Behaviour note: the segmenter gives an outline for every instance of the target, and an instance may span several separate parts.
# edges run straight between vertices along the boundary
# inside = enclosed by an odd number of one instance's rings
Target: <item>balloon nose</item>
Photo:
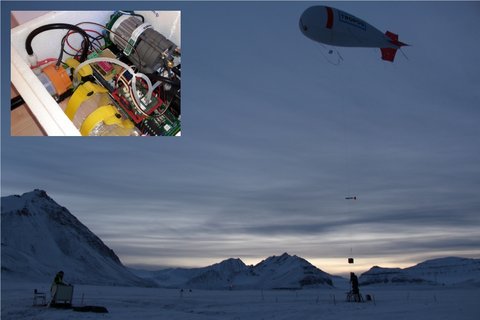
[[[306,26],[302,20],[302,18],[300,18],[299,23],[300,29],[304,34],[307,30],[308,32],[308,29],[307,24]]]

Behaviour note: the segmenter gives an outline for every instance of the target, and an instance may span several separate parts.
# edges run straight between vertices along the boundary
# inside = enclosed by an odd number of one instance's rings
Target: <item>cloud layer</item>
[[[185,72],[182,81],[182,138],[120,139],[12,138],[2,134],[2,195],[20,193],[41,187],[73,213],[118,253],[124,262],[139,265],[197,265],[235,256],[252,260],[286,251],[306,257],[344,259],[352,249],[362,259],[409,261],[450,253],[478,257],[479,240],[480,138],[479,80],[480,66],[477,61],[479,24],[477,3],[402,3],[334,4],[340,8],[362,17],[383,30],[388,26],[401,34],[401,40],[414,45],[404,49],[408,60],[399,54],[394,64],[381,63],[378,51],[371,49],[340,49],[345,61],[339,66],[333,66],[323,59],[318,45],[303,37],[298,29],[297,19],[308,4],[300,3],[182,3],[182,34]],[[447,24],[453,11],[463,18]],[[2,119],[3,129],[9,125],[3,109]],[[359,196],[357,201],[344,200],[349,195]],[[429,24],[425,24],[424,11],[428,10]],[[202,27],[201,37],[196,27],[200,22]]]

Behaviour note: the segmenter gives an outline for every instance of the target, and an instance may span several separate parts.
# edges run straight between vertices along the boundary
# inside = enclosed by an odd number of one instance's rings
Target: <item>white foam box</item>
[[[77,24],[84,21],[95,22],[105,26],[114,11],[52,11],[18,26],[11,30],[11,81],[26,103],[48,136],[80,136],[80,132],[67,117],[61,108],[46,90],[36,75],[32,72],[25,47],[25,41],[29,33],[40,26],[53,23],[60,23]],[[154,29],[162,34],[180,47],[181,40],[180,23],[180,11],[135,11],[145,17],[145,22],[150,23]],[[39,34],[32,41],[33,50],[39,61],[48,58],[57,58],[60,52],[61,40],[68,30],[50,30]],[[78,34],[73,34],[69,39],[70,44],[76,48],[80,48],[82,39]],[[101,27],[93,25],[81,25],[82,28],[95,30],[99,32],[104,31]],[[70,56],[64,55],[64,60]]]

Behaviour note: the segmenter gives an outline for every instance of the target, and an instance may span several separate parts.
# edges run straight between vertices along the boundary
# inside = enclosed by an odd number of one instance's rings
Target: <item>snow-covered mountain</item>
[[[123,266],[117,255],[64,207],[59,205],[47,195],[45,191],[36,189],[21,196],[17,195],[2,197],[1,210],[1,263],[2,277],[18,277],[35,280],[51,281],[57,272],[62,269],[65,273],[65,281],[72,283],[111,285],[135,285],[144,286],[150,283],[136,276]]]
[[[438,259],[428,260],[411,267],[405,268],[383,268],[376,266],[372,268],[368,271],[362,274],[359,280],[362,285],[381,283],[402,283],[447,284],[452,284],[467,283],[480,285],[480,259],[475,259],[452,257],[448,257]]]
[[[199,268],[197,273],[186,282],[186,286],[194,288],[212,289],[216,289],[233,287],[235,284],[235,280],[243,276],[247,276],[249,273],[249,268],[239,259],[230,258],[221,262],[205,268]]]
[[[254,267],[254,272],[259,276],[259,283],[262,288],[289,288],[302,287],[316,285],[325,285],[332,286],[331,276],[311,264],[306,260],[297,256],[291,256],[285,253],[280,256],[272,256],[262,261]]]
[[[214,289],[300,289],[304,287],[317,285],[326,286],[332,286],[331,276],[312,265],[304,259],[284,253],[280,256],[273,256],[266,259],[254,266],[246,266],[241,259],[228,259],[216,264],[207,267],[188,269],[179,268],[148,272],[137,272],[137,274],[148,278],[154,281],[159,285],[165,287]]]

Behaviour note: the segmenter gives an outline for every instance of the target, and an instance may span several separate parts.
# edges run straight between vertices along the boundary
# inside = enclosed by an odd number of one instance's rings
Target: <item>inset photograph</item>
[[[11,136],[181,136],[181,11],[124,11],[57,11],[47,12],[11,11]]]

